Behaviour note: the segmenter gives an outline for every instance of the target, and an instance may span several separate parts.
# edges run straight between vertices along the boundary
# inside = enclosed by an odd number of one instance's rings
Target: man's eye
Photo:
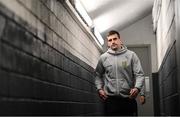
[[[117,38],[113,38],[113,40],[117,40]]]
[[[107,41],[111,42],[113,40],[111,39]]]

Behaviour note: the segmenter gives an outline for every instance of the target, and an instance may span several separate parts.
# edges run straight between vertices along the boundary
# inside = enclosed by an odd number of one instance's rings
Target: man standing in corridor
[[[107,37],[108,45],[109,49],[105,53],[101,55],[96,68],[95,71],[96,76],[95,77],[95,84],[99,95],[103,100],[105,104],[105,114],[108,115],[137,115],[137,104],[135,99],[140,91],[143,85],[144,78],[144,74],[141,66],[140,61],[136,54],[132,51],[128,50],[121,40],[120,35],[117,31],[112,30],[108,33]]]

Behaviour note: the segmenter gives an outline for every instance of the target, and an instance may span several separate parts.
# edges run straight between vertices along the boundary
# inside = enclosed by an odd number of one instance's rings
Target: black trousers
[[[105,101],[105,115],[108,116],[137,116],[137,103],[135,99],[124,98],[111,96],[112,97],[108,97]]]

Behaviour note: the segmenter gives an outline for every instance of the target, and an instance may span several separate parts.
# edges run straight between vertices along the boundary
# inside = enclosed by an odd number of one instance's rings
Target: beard
[[[112,50],[117,50],[118,49],[118,45],[116,44],[112,44],[111,47]]]

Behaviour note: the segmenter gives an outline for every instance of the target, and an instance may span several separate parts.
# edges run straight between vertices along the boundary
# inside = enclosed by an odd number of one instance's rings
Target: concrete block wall
[[[176,59],[175,42],[170,49],[169,49],[163,62],[162,65],[161,69],[159,71],[159,80],[160,98],[160,115],[178,115],[179,108],[178,107],[178,93],[177,84],[177,70]]]
[[[177,80],[178,88],[178,94],[180,94],[180,78],[179,80],[180,76],[180,48],[179,50],[180,46],[180,32],[179,34],[180,30],[180,1],[179,0],[175,0],[175,12],[176,16],[175,14],[175,19],[176,25],[175,23],[176,27],[176,54],[177,68],[177,74],[178,80],[177,78],[178,82]],[[179,97],[179,103],[180,101],[180,95]],[[180,103],[179,106],[178,108],[180,108]],[[180,111],[179,114],[177,115],[180,115]]]
[[[0,0],[0,78],[0,115],[101,115],[103,108],[94,86],[94,80],[93,71],[101,51],[95,46],[92,38],[79,25],[69,13],[64,5],[63,1],[53,0]]]
[[[167,115],[165,116],[172,115],[179,115],[179,102],[178,100],[179,96],[178,89],[178,85],[177,80],[178,82],[177,71],[178,67],[177,66],[177,61],[176,46],[176,25],[175,16],[176,18],[175,9],[175,0],[168,0],[164,1],[159,0],[155,0],[156,5],[155,3],[154,7],[155,7],[153,11],[154,16],[154,27],[156,34],[157,43],[158,63],[159,68],[158,69],[159,85],[160,99],[159,97],[160,107],[160,111],[159,115]]]
[[[156,40],[157,46],[157,51],[158,65],[158,69],[159,69],[165,56],[167,51],[169,47],[175,40],[175,32],[174,33],[175,27],[175,10],[174,0],[168,0],[164,1],[160,0],[155,0],[154,8],[153,12],[153,16],[154,30],[156,32],[156,36],[157,42]],[[174,36],[174,37],[170,37],[173,36]],[[157,4],[159,5],[155,5]]]

